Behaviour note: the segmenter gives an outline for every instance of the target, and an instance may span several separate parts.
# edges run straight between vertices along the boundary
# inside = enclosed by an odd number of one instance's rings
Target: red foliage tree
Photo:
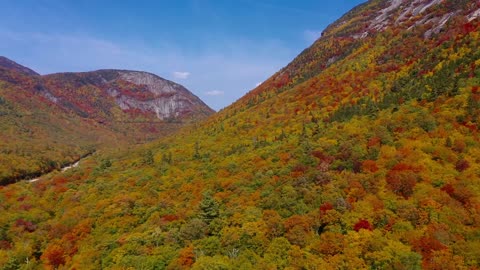
[[[167,214],[163,216],[162,216],[161,220],[166,223],[178,220],[180,218],[176,215],[171,214]]]
[[[359,231],[362,229],[373,231],[373,227],[368,220],[362,219],[360,219],[354,226],[354,230],[358,232]]]
[[[450,184],[447,184],[445,185],[440,189],[445,192],[450,196],[454,196],[452,195],[456,192],[455,191],[454,187]]]
[[[460,153],[464,152],[466,147],[466,143],[462,140],[458,139],[456,139],[453,144],[452,149],[457,152]]]
[[[31,222],[23,219],[19,219],[15,222],[15,226],[19,227],[23,227],[24,231],[30,232],[34,232],[36,230],[37,226]]]
[[[459,159],[461,160],[458,160],[455,166],[455,169],[459,172],[460,172],[464,171],[470,167],[470,165],[468,161],[464,159]]]
[[[420,238],[413,240],[412,246],[415,251],[420,253],[422,254],[424,266],[431,260],[433,251],[439,251],[437,250],[447,249],[447,247],[435,238],[428,236],[424,236]]]
[[[178,258],[177,261],[176,261],[179,267],[179,269],[186,269],[190,268],[193,264],[195,259],[194,248],[192,245],[189,246],[181,250]]]
[[[65,258],[64,249],[60,246],[56,244],[51,244],[46,248],[41,257],[41,258],[47,265],[51,266],[55,269],[56,269],[61,265],[65,264]]]
[[[381,144],[381,138],[377,137],[373,137],[368,141],[367,145],[369,148],[372,147],[376,146],[380,146]]]
[[[375,161],[373,160],[364,160],[362,164],[362,170],[365,172],[371,172],[373,173],[378,171],[378,167]]]
[[[327,202],[323,203],[319,208],[321,216],[322,215],[326,213],[328,211],[333,209],[333,205],[329,202]]]
[[[10,249],[12,248],[12,243],[11,243],[8,241],[4,240],[0,240],[0,249],[5,249],[3,250]]]
[[[389,187],[392,191],[398,195],[402,196],[406,199],[413,194],[413,190],[415,186],[418,179],[418,175],[416,174],[416,170],[411,166],[403,163],[399,163],[392,168],[386,175],[386,180]]]

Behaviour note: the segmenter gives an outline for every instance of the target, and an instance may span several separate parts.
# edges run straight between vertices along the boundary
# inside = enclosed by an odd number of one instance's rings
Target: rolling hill
[[[180,130],[175,134],[133,149],[86,159],[79,168],[52,174],[35,183],[18,183],[0,189],[2,215],[0,221],[0,263],[4,268],[111,269],[476,269],[480,267],[480,143],[478,129],[480,110],[480,5],[478,1],[428,0],[372,0],[358,6],[328,27],[320,38],[284,68],[235,103],[200,123]]]

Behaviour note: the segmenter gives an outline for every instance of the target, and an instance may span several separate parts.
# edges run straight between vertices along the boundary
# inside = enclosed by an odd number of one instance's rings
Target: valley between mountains
[[[41,175],[62,167],[98,150],[116,148],[146,142],[172,133],[184,125],[207,117],[215,112],[184,87],[175,83],[146,72],[119,70],[103,70],[80,73],[60,73],[41,76],[32,70],[3,57],[0,61],[0,115],[2,119],[0,125],[3,131],[0,135],[0,184],[6,184]]]
[[[145,72],[117,70],[40,75],[7,59],[0,61],[0,167],[0,178],[5,185],[23,175],[50,172],[40,182],[21,181],[0,187],[0,269],[480,269],[480,2],[464,0],[372,0],[359,5],[326,28],[321,37],[278,72],[234,103],[216,113],[182,86]],[[98,151],[81,161],[80,166],[64,171],[55,170],[94,150]]]

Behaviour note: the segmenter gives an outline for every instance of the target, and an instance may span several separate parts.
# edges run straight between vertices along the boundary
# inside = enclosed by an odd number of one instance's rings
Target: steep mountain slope
[[[359,6],[326,29],[324,35],[286,67],[234,104],[197,126],[183,129],[173,137],[168,137],[146,146],[106,157],[91,158],[72,171],[53,175],[33,184],[21,183],[0,189],[1,206],[5,214],[0,217],[0,265],[19,268],[27,260],[30,267],[93,269],[385,269],[475,269],[480,267],[480,143],[478,131],[480,112],[480,42],[479,3],[470,1],[405,0],[382,1],[374,0]]]
[[[20,73],[27,75],[34,76],[39,76],[39,74],[34,71],[11,60],[5,57],[1,56],[0,57],[0,68],[9,70],[13,70]]]
[[[41,76],[31,70],[5,58],[0,58],[0,126],[2,130],[0,134],[0,183],[7,183],[39,175],[73,161],[97,148],[117,147],[135,142],[142,142],[172,133],[182,125],[202,119],[214,112],[208,106],[182,86],[149,73],[133,71],[105,70],[83,73],[66,73]]]

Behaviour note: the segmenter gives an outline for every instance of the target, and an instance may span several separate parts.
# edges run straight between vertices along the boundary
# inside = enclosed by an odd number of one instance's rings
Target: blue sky
[[[318,37],[323,29],[353,7],[365,1],[359,0],[180,0],[135,1],[130,0],[0,0],[0,54],[31,68],[42,74],[70,71],[86,71],[108,68],[141,70],[151,72],[184,85],[216,110],[229,105],[287,64]]]

